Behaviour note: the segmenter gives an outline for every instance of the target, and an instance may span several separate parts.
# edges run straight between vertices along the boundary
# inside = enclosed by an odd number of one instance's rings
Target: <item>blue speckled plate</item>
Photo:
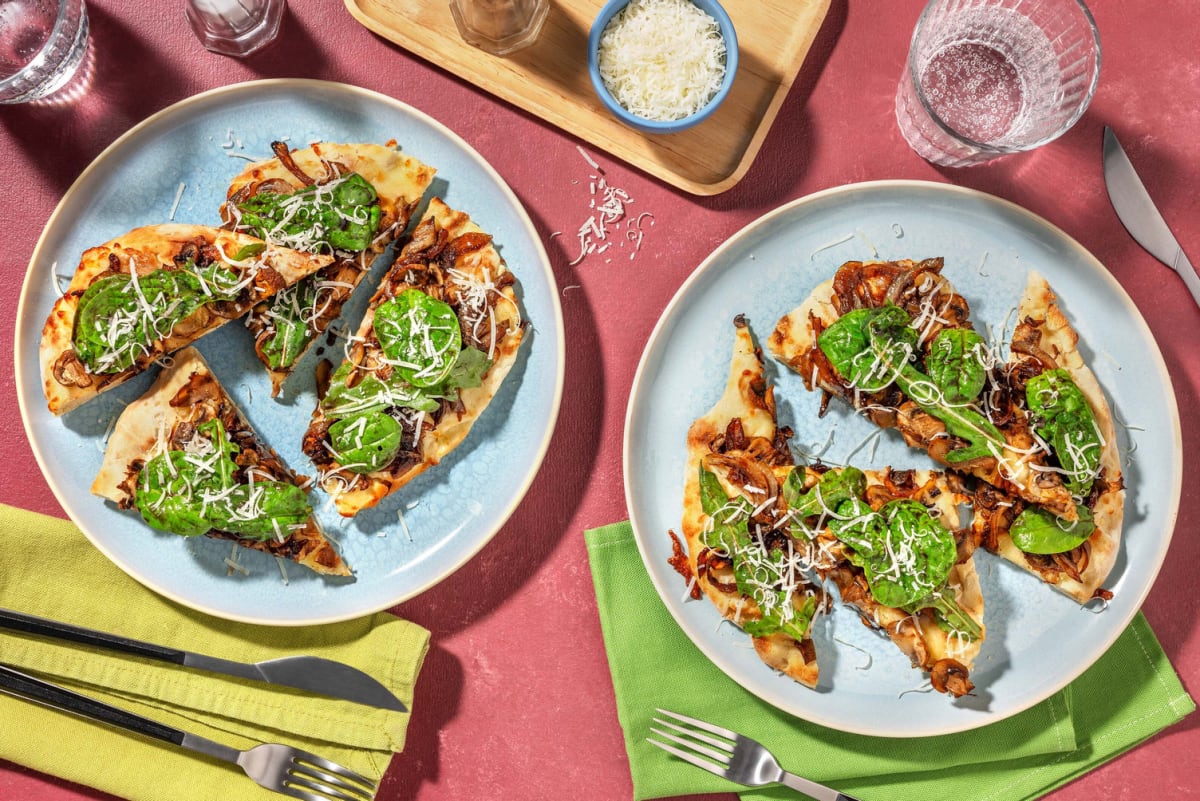
[[[305,80],[265,80],[231,86],[194,96],[148,118],[106,149],[65,194],[34,251],[22,292],[15,339],[16,380],[24,426],[36,456],[63,509],[101,551],[132,576],[171,599],[216,616],[257,623],[295,625],[337,621],[388,608],[429,588],[466,562],[502,527],[528,489],[548,447],[561,395],[564,364],[563,323],[551,266],[529,217],[501,177],[461,138],[423,113],[386,96],[342,84]],[[464,443],[444,461],[371,510],[350,521],[339,517],[322,491],[313,492],[319,518],[354,570],[354,580],[330,580],[290,563],[285,580],[274,558],[239,548],[236,556],[248,576],[227,566],[234,545],[202,537],[187,539],[150,530],[138,517],[90,494],[109,426],[123,407],[150,386],[154,370],[57,419],[48,413],[42,393],[37,354],[40,330],[58,293],[54,273],[70,277],[82,251],[141,225],[169,220],[219,225],[218,209],[230,180],[252,159],[270,158],[269,142],[285,137],[296,148],[316,140],[384,143],[394,138],[402,149],[439,170],[429,193],[470,214],[493,239],[520,284],[519,298],[531,327],[513,370]],[[340,346],[310,351],[277,400],[270,399],[270,385],[243,326],[233,323],[200,340],[198,347],[258,431],[298,473],[314,472],[299,444],[315,403],[313,369],[320,358],[340,359]],[[370,293],[368,285],[387,268],[381,257],[342,317],[356,327]]]
[[[858,733],[894,737],[934,735],[968,730],[1016,713],[1050,696],[1091,665],[1124,630],[1153,584],[1173,532],[1181,488],[1180,426],[1171,383],[1157,346],[1136,307],[1103,266],[1064,233],[1016,205],[970,190],[928,182],[880,182],[840,187],[798,200],[761,217],[713,253],[680,289],[660,319],[642,357],[628,409],[625,443],[625,486],[634,532],[651,578],[678,623],[705,654],[740,685],[779,708],[822,725]],[[1085,609],[1014,566],[980,551],[976,560],[985,596],[987,637],[972,673],[976,692],[957,701],[934,692],[906,692],[922,685],[922,676],[891,643],[864,627],[853,612],[841,607],[815,627],[821,676],[815,692],[764,666],[743,633],[721,620],[708,600],[686,601],[684,581],[666,564],[672,550],[667,530],[680,528],[687,427],[716,402],[723,390],[733,338],[732,317],[745,312],[759,341],[765,340],[777,322],[845,261],[945,256],[945,274],[969,302],[978,331],[992,325],[998,333],[1019,300],[1030,269],[1046,276],[1080,335],[1082,352],[1109,396],[1116,420],[1127,489],[1124,537],[1119,559],[1106,584],[1116,595],[1105,611]],[[818,419],[819,394],[806,391],[800,378],[767,356],[768,372],[776,387],[780,422],[794,428],[793,446],[835,464],[849,461],[862,468],[935,466],[924,454],[906,447],[896,431],[884,431],[874,441],[875,427],[835,399],[824,419]]]

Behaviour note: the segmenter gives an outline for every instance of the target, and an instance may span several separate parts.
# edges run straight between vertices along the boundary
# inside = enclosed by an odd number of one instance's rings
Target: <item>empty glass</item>
[[[503,56],[529,46],[537,39],[549,10],[550,0],[451,0],[450,9],[461,36],[467,42],[489,53]]]
[[[901,133],[915,151],[930,162],[947,166],[964,166],[982,163],[1003,155],[1030,150],[1058,138],[1078,120],[1093,97],[1100,74],[1100,44],[1095,24],[1086,6],[1078,0],[931,0],[918,20],[896,96],[896,116]]]
[[[197,37],[208,50],[227,56],[242,57],[249,55],[264,47],[275,39],[286,7],[286,0],[190,0],[185,7],[187,19]]]
[[[84,62],[88,47],[89,31],[86,11],[83,0],[0,0],[0,103],[9,104],[23,103],[45,97],[65,86]]]

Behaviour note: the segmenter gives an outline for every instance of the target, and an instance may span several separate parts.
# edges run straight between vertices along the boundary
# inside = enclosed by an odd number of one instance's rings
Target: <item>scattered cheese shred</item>
[[[598,53],[598,67],[605,86],[621,106],[633,114],[652,121],[669,121],[685,118],[701,110],[715,95],[725,77],[726,47],[715,18],[687,0],[632,0],[629,4],[610,21],[601,36]]]

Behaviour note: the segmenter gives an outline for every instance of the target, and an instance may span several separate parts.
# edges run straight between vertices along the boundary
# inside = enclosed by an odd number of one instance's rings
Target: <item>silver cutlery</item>
[[[0,664],[0,692],[176,745],[183,748],[240,766],[247,776],[266,789],[307,801],[371,801],[377,788],[374,781],[327,759],[296,748],[279,744],[262,744],[244,751],[172,727],[28,675]]]
[[[659,708],[655,711],[672,719],[653,718],[655,722],[671,731],[651,727],[650,731],[674,743],[679,747],[649,738],[648,742],[689,763],[737,783],[749,786],[758,786],[778,783],[799,791],[819,801],[858,801],[855,798],[783,770],[774,756],[758,742],[732,731],[709,723]]]
[[[405,712],[407,707],[382,684],[362,671],[339,662],[312,656],[287,657],[252,663],[238,662],[166,647],[6,609],[0,608],[0,628],[87,645],[221,674],[284,686],[394,711]]]
[[[1198,305],[1200,305],[1200,278],[1161,215],[1112,129],[1105,126],[1104,133],[1103,164],[1106,187],[1111,202],[1120,220],[1130,234],[1145,250],[1179,274]]]

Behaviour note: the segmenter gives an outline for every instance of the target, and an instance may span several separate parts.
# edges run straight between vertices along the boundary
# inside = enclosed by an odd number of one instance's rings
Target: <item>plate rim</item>
[[[321,625],[356,619],[387,610],[435,587],[467,563],[499,533],[524,499],[543,465],[560,415],[565,378],[565,327],[554,271],[543,242],[527,210],[507,182],[490,163],[458,133],[420,109],[384,93],[343,82],[309,78],[268,78],[245,81],[205,90],[176,101],[137,122],[97,154],[62,195],[40,232],[25,269],[15,317],[13,344],[14,382],[23,430],[38,467],[62,510],[96,549],[131,578],[160,595],[190,609],[235,622],[282,627]],[[30,311],[32,287],[31,273],[40,260],[48,235],[74,197],[128,142],[198,105],[231,96],[271,90],[297,91],[307,88],[360,97],[395,108],[420,120],[439,133],[493,179],[498,189],[507,198],[521,227],[532,242],[549,290],[557,345],[554,359],[555,381],[546,426],[525,477],[487,533],[445,568],[414,588],[382,604],[372,604],[355,611],[285,620],[230,612],[187,597],[144,576],[106,547],[70,509],[63,490],[48,470],[46,458],[32,435],[33,421],[22,390],[31,368],[41,381],[40,365],[25,366],[21,358],[22,346],[28,344],[20,334],[22,321]]]
[[[979,728],[1012,716],[1033,707],[1071,683],[1106,652],[1136,616],[1157,579],[1175,531],[1181,499],[1183,466],[1181,424],[1174,387],[1159,345],[1141,313],[1120,284],[1098,258],[1065,231],[1039,215],[1015,203],[980,190],[942,182],[906,179],[886,179],[845,184],[810,193],[768,210],[725,239],[685,279],[661,313],[645,345],[633,378],[624,423],[622,462],[625,501],[634,538],[640,556],[660,600],[695,647],[740,687],[787,714],[844,732],[874,736],[902,738],[952,734]],[[999,713],[990,713],[979,719],[964,719],[964,725],[946,724],[916,731],[892,726],[863,727],[795,708],[793,704],[738,679],[739,669],[721,653],[714,653],[684,615],[677,590],[664,586],[650,566],[652,556],[638,518],[638,490],[633,481],[635,458],[632,432],[637,428],[639,397],[649,376],[649,363],[665,331],[692,290],[723,256],[760,228],[800,208],[842,195],[903,190],[959,195],[990,203],[1066,243],[1106,282],[1147,339],[1154,344],[1153,363],[1161,377],[1170,417],[1174,472],[1170,488],[1170,508],[1165,518],[1168,528],[1140,591],[1119,623],[1110,627],[1085,658],[1037,694]]]

